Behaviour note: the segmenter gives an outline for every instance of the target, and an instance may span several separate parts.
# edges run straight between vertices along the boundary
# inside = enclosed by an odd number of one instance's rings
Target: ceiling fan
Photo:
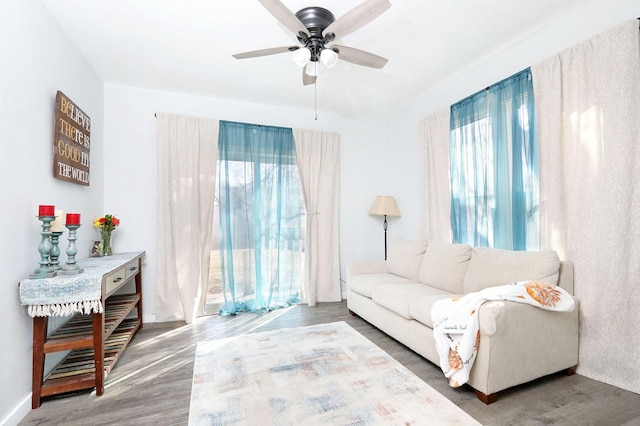
[[[280,0],[258,0],[274,17],[295,34],[301,46],[285,46],[251,51],[232,55],[235,59],[244,59],[289,52],[294,52],[294,61],[303,68],[303,85],[314,84],[317,77],[319,62],[323,63],[328,69],[334,66],[338,59],[358,65],[380,69],[387,63],[388,59],[359,49],[331,43],[336,39],[348,35],[366,25],[387,10],[392,4],[387,0],[366,0],[337,19],[329,10],[319,7],[306,7],[294,14]]]

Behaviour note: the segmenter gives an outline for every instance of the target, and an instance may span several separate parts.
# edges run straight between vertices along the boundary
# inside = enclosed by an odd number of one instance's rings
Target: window
[[[536,133],[534,100],[530,68],[503,81],[456,104],[451,107],[450,161],[451,183],[451,220],[454,242],[489,247],[517,250],[535,250],[539,248],[539,202],[538,147]]]

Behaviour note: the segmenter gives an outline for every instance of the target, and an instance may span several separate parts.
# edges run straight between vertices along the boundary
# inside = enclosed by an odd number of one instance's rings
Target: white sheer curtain
[[[541,207],[541,247],[556,249],[563,258],[573,261],[575,266],[575,293],[580,300],[581,313],[580,348],[578,371],[582,374],[640,394],[640,365],[635,358],[640,344],[640,332],[637,326],[640,291],[640,263],[637,259],[640,248],[640,48],[638,20],[632,20],[531,67],[539,126]]]
[[[339,133],[297,129],[293,129],[300,176],[307,213],[306,239],[304,296],[309,306],[315,306],[317,302],[333,302],[341,300],[341,293],[339,263]]]
[[[184,320],[187,324],[202,315],[208,286],[216,170],[218,154],[218,120],[159,113],[157,118],[158,170],[158,219],[156,305],[156,320],[161,321]]]
[[[431,241],[448,242],[452,241],[450,214],[451,202],[449,165],[450,151],[450,107],[428,117],[419,123],[420,187],[420,232],[421,238]]]

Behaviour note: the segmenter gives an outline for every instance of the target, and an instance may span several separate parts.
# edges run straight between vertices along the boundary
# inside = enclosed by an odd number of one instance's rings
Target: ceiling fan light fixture
[[[318,61],[310,61],[307,65],[305,71],[306,74],[313,77],[317,77],[319,72],[319,66]]]
[[[309,63],[311,57],[311,53],[309,49],[305,48],[301,48],[296,50],[293,54],[294,61],[299,67],[303,67]]]
[[[279,0],[258,0],[277,20],[295,34],[300,46],[286,46],[255,50],[231,55],[237,59],[252,58],[291,52],[295,63],[302,69],[303,85],[315,84],[321,66],[331,68],[340,60],[362,66],[380,69],[389,61],[385,58],[359,49],[344,46],[329,44],[363,27],[387,10],[391,5],[390,0],[361,0],[362,2],[337,19],[329,10],[321,7],[306,7],[294,13]]]
[[[338,54],[333,50],[329,48],[326,48],[321,51],[320,55],[320,59],[325,66],[330,69],[335,66],[338,60]]]

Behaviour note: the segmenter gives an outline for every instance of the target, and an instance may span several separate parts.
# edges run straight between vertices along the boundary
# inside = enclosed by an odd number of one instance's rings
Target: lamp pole
[[[384,256],[385,262],[387,259],[387,226],[388,228],[387,220],[387,216],[385,213],[384,218],[383,224],[384,234],[384,240],[385,258]]]

